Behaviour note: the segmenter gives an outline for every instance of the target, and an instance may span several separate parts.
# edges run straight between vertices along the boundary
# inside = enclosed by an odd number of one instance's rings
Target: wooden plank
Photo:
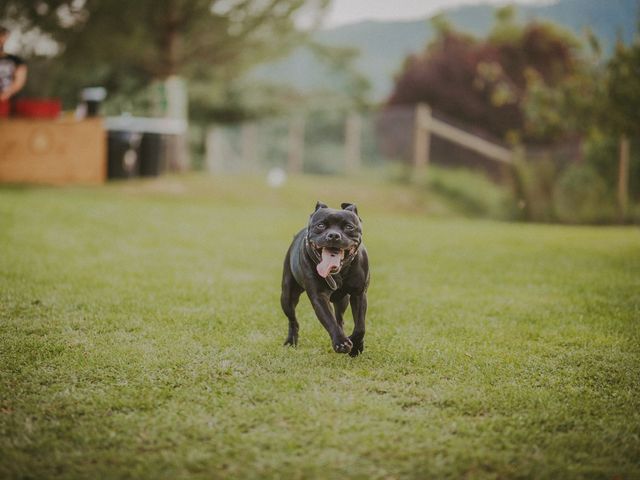
[[[97,184],[105,181],[107,170],[107,156],[106,133],[102,119],[94,118],[80,121],[72,120],[21,119],[0,120],[0,182],[48,184]]]
[[[512,163],[513,159],[512,152],[509,150],[452,126],[446,123],[431,117],[429,127],[432,133],[440,136],[446,139],[470,149],[497,161],[505,163]]]

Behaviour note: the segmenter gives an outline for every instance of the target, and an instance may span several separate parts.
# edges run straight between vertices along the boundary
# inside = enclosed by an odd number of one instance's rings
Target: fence
[[[215,126],[208,130],[206,142],[206,168],[213,173],[261,172],[278,166],[292,173],[320,173],[331,174],[354,173],[366,168],[377,167],[392,162],[400,162],[422,170],[430,163],[478,168],[493,172],[499,165],[512,162],[512,152],[496,141],[490,141],[445,122],[433,115],[427,106],[421,105],[415,108],[398,108],[377,112],[315,111],[286,118],[275,118],[237,125]]]
[[[277,118],[230,126],[216,126],[209,129],[206,142],[206,167],[211,173],[258,172],[278,167],[292,173],[312,173],[333,174],[354,173],[364,168],[378,167],[395,161],[412,166],[416,171],[425,170],[429,164],[482,170],[496,180],[507,178],[517,153],[494,138],[487,138],[485,134],[471,131],[435,115],[427,105],[422,104],[415,107],[397,108],[374,112],[332,111],[314,111],[285,118]],[[579,162],[582,156],[582,143],[579,139],[548,149],[527,148],[527,158],[552,158],[556,164]],[[617,204],[623,215],[627,208],[629,176],[629,141],[623,138],[620,143],[617,191]]]

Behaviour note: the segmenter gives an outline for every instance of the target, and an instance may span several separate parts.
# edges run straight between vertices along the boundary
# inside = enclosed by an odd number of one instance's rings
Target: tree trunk
[[[166,96],[166,111],[163,116],[173,119],[183,120],[187,126],[187,130],[183,134],[168,136],[168,147],[167,151],[169,158],[169,166],[172,171],[184,171],[188,169],[190,164],[188,145],[188,103],[187,84],[184,79],[176,75],[173,75],[164,80],[164,89]]]
[[[169,169],[173,171],[183,171],[188,169],[190,163],[189,159],[188,144],[188,103],[187,82],[179,75],[181,60],[180,54],[182,39],[180,28],[181,22],[178,8],[174,2],[169,2],[164,19],[161,23],[162,32],[159,42],[162,54],[161,59],[162,71],[160,109],[159,116],[183,121],[187,124],[187,129],[182,135],[168,135],[166,143]]]
[[[181,119],[186,120],[188,117],[188,104],[187,83],[183,78],[176,75],[172,75],[163,81],[166,98],[166,109],[163,116],[170,118]]]

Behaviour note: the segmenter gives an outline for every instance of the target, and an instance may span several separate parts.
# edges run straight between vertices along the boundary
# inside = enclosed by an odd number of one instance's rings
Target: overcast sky
[[[515,3],[554,3],[550,0],[421,0],[332,0],[332,4],[324,23],[325,28],[366,20],[406,20],[426,17],[445,9],[462,5],[486,3],[498,4]]]

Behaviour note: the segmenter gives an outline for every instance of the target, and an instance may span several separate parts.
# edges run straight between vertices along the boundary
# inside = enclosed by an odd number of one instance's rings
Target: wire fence
[[[313,111],[289,117],[279,117],[233,125],[215,125],[207,131],[205,168],[213,173],[263,172],[277,167],[293,173],[336,174],[353,173],[363,169],[377,168],[390,164],[402,164],[412,166],[429,163],[444,166],[480,169],[496,177],[501,168],[494,150],[507,151],[507,147],[495,139],[487,139],[449,124],[430,114],[426,121],[418,106],[365,112],[341,111]],[[438,132],[437,127],[448,130]],[[436,135],[430,135],[432,129]]]
[[[430,165],[478,171],[497,183],[507,184],[527,210],[527,218],[544,221],[556,219],[563,208],[570,213],[591,204],[587,210],[597,212],[575,219],[567,213],[567,221],[608,221],[616,208],[620,219],[628,218],[628,207],[640,191],[640,161],[636,139],[615,138],[588,144],[578,137],[551,145],[531,145],[511,147],[481,131],[479,127],[468,127],[445,118],[425,105],[400,107],[378,111],[315,110],[287,117],[278,117],[240,124],[211,126],[206,135],[205,168],[214,174],[243,173],[264,173],[276,169],[296,174],[304,173],[338,175],[383,168],[392,165],[403,165],[414,171],[426,171]]]

